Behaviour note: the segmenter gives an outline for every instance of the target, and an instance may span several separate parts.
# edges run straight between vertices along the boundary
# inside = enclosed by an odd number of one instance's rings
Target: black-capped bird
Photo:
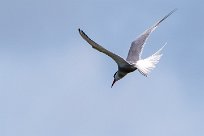
[[[152,55],[144,59],[141,59],[141,54],[145,43],[150,34],[157,28],[162,21],[163,21],[178,9],[174,9],[168,14],[160,20],[154,25],[148,29],[143,32],[135,41],[133,41],[129,50],[128,56],[127,56],[126,60],[121,57],[118,55],[106,49],[92,40],[80,29],[78,29],[80,34],[84,40],[85,40],[95,49],[107,55],[113,59],[117,64],[118,66],[118,71],[113,75],[114,79],[112,83],[111,88],[115,83],[115,82],[121,79],[129,73],[134,71],[138,69],[138,70],[142,75],[147,76],[150,72],[151,70],[155,68],[156,65],[159,61],[162,55],[161,52],[163,48],[166,44],[155,53]]]

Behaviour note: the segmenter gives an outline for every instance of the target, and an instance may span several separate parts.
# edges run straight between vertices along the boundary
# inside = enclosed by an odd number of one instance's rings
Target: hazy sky
[[[204,0],[126,0],[122,1],[114,0],[1,0],[0,4],[0,136],[7,136],[204,136],[204,74],[203,70],[204,64],[204,26]],[[163,22],[147,41],[142,57],[144,58],[154,53],[166,42],[168,43],[163,51],[163,56],[160,62],[147,78],[143,76],[137,71],[119,81],[111,88],[113,76],[117,69],[117,65],[108,57],[92,49],[80,36],[77,29],[81,28],[93,39],[108,49],[126,58],[131,43],[138,35],[175,8],[179,8],[176,12]]]

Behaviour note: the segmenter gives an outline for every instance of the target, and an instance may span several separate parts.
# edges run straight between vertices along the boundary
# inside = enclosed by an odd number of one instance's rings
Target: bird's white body
[[[160,49],[155,53],[149,57],[145,59],[141,59],[141,54],[146,41],[151,33],[157,28],[159,24],[163,21],[174,12],[177,10],[175,9],[172,11],[160,20],[154,25],[145,31],[134,41],[132,43],[127,57],[126,60],[119,56],[120,55],[115,54],[110,51],[106,49],[89,38],[83,31],[79,29],[79,32],[82,37],[95,49],[107,55],[113,59],[118,65],[118,70],[114,75],[114,80],[112,84],[112,87],[114,83],[122,78],[129,73],[135,71],[137,68],[139,72],[145,76],[147,76],[150,72],[151,70],[155,68],[156,65],[159,61],[162,55],[161,52],[163,48],[166,44]]]

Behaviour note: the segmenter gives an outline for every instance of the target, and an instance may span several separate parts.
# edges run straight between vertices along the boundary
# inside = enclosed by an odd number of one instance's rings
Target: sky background
[[[204,74],[203,70],[204,64],[203,60],[204,42],[204,0],[126,0],[122,1],[114,0],[1,0],[0,5],[0,136],[7,136],[204,136]],[[81,28],[94,40],[110,50],[126,58],[131,43],[138,35],[175,8],[179,8],[176,12],[163,22],[147,41],[142,57],[144,58],[154,53],[166,42],[168,43],[163,51],[163,56],[160,62],[147,78],[143,76],[137,71],[128,75],[123,79],[119,81],[111,88],[113,76],[117,69],[116,63],[106,56],[92,49],[80,36],[77,29]]]

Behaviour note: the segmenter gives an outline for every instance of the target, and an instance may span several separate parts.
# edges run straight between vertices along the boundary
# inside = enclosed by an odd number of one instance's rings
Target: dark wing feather
[[[148,38],[151,33],[156,29],[158,25],[168,17],[174,12],[178,9],[175,9],[173,10],[168,14],[160,20],[154,25],[145,31],[134,41],[133,41],[129,50],[129,51],[126,61],[128,61],[130,63],[135,63],[140,59],[141,55],[145,42]]]
[[[85,34],[82,30],[78,29],[80,34],[84,40],[85,40],[95,49],[107,55],[113,59],[118,65],[120,67],[126,66],[131,64],[128,63],[128,62],[121,57],[109,51],[103,47],[92,40]]]

